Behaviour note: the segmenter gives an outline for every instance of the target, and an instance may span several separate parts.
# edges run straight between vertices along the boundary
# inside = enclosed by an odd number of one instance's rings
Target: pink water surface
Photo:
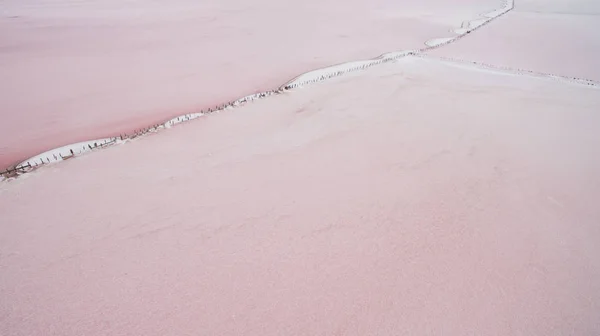
[[[345,1],[331,0],[285,1],[265,0],[247,1],[233,0],[121,1],[3,0],[0,21],[0,114],[0,168],[49,149],[69,143],[127,133],[184,113],[195,112],[256,92],[275,88],[295,76],[310,70],[343,62],[375,57],[385,52],[420,48],[427,39],[448,36],[448,30],[484,11],[502,6],[499,0],[469,0],[465,1],[433,0],[424,1],[358,0]]]
[[[140,140],[47,167],[0,186],[0,335],[21,335],[433,335],[600,335],[600,207],[600,178],[598,90],[542,79],[493,73],[416,58],[257,102],[238,109],[210,116]]]

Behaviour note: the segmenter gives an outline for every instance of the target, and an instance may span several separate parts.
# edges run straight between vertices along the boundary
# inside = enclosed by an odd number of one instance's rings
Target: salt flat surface
[[[0,107],[3,121],[0,125],[0,168],[53,148],[80,141],[114,136],[164,121],[176,115],[195,112],[257,92],[275,88],[301,73],[339,63],[376,57],[382,53],[421,48],[428,39],[448,36],[448,30],[484,12],[502,6],[499,0],[431,0],[423,1],[357,0],[257,1],[223,0],[124,1],[108,0],[67,1],[63,0],[7,0],[0,4]]]
[[[515,9],[503,17],[466,38],[445,47],[429,52],[433,55],[469,60],[506,67],[523,69],[559,75],[600,81],[600,3],[581,1],[554,1],[544,2],[543,1],[516,1]]]
[[[412,58],[256,102],[123,145],[43,168],[21,178],[0,184],[0,335],[517,335],[596,335],[600,333],[600,227],[600,158],[597,151],[600,140],[599,90],[540,78],[496,73],[424,59]]]

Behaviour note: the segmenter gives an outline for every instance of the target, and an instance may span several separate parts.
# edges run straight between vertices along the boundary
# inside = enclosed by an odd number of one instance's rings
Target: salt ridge
[[[426,47],[416,50],[389,52],[372,59],[359,61],[353,61],[307,72],[296,77],[276,89],[247,96],[201,112],[181,115],[156,125],[140,130],[129,135],[122,135],[118,137],[100,139],[74,143],[50,150],[30,158],[0,173],[0,180],[26,173],[40,166],[60,161],[102,148],[125,143],[148,133],[154,133],[181,123],[196,119],[202,116],[233,108],[255,100],[282,93],[306,85],[322,81],[356,71],[364,70],[376,65],[394,61],[407,56],[417,56],[421,53],[453,43],[510,11],[514,8],[514,0],[506,0],[503,7],[481,14],[478,18],[463,22],[461,26],[452,31],[458,35],[432,39],[425,42]],[[589,85],[597,85],[586,80],[578,79],[577,83],[584,81]],[[545,77],[552,77],[552,74]]]

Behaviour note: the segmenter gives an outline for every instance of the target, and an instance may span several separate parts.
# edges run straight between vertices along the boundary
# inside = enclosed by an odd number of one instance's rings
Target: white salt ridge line
[[[452,37],[448,38],[438,38],[426,41],[425,44],[430,47],[434,47],[449,43],[450,42],[456,39],[456,37]]]
[[[508,12],[514,8],[514,0],[507,0],[505,1],[504,2],[504,6],[501,8],[490,11],[480,15],[489,19],[494,19]]]
[[[419,51],[411,50],[406,51],[392,52],[381,54],[377,59],[390,60],[401,58],[410,55],[414,54]]]
[[[480,15],[482,18],[475,19],[470,21],[466,21],[462,23],[460,28],[457,28],[453,30],[458,35],[453,37],[443,38],[437,38],[426,41],[425,44],[429,47],[437,47],[445,45],[455,41],[465,35],[487,24],[498,17],[508,12],[514,8],[514,0],[510,0],[505,2],[505,4],[502,8],[490,11]]]
[[[460,28],[457,28],[453,30],[453,32],[459,35],[462,35],[468,32],[468,30],[470,22],[468,21],[463,21]]]
[[[420,50],[409,50],[403,51],[385,53],[375,58],[369,60],[348,62],[308,72],[303,74],[284,84],[280,89],[289,89],[299,87],[303,85],[323,81],[327,79],[345,74],[345,73],[363,70],[369,67],[383,63],[393,61],[403,57],[417,53]]]
[[[260,99],[276,94],[281,93],[282,89],[278,89],[276,90],[272,90],[258,93],[246,96],[242,98],[236,100],[227,106],[230,107],[239,106],[247,102],[249,102],[255,100]]]
[[[473,20],[469,22],[469,27],[468,31],[473,31],[471,30],[476,29],[484,25],[489,21],[492,19],[486,18],[483,18],[479,19]]]
[[[247,102],[253,101],[261,98],[260,95],[261,94],[252,94],[254,95],[249,95],[239,99],[234,102],[235,107],[236,106],[239,106]]]
[[[484,16],[490,19],[496,18],[497,17],[503,14],[510,9],[507,10],[506,6],[505,8],[495,10],[491,12],[489,12],[483,15]]]
[[[206,115],[210,113],[215,113],[226,109],[230,109],[241,105],[245,103],[271,95],[276,93],[276,91],[269,91],[265,92],[249,95],[244,97],[220,106],[214,109],[210,109],[205,112],[194,113],[181,115],[173,118],[160,125],[159,128],[170,128],[175,125],[198,118]]]
[[[334,74],[345,73],[357,68],[365,68],[378,61],[374,60],[366,60],[364,61],[354,61],[331,66],[311,71],[303,74],[286,83],[284,86],[302,85],[302,84],[320,81],[324,80],[330,77]]]
[[[16,165],[14,169],[21,171],[64,160],[90,151],[94,149],[114,144],[120,144],[149,133],[158,131],[164,128],[169,128],[177,124],[192,120],[207,114],[202,112],[181,115],[171,119],[162,124],[148,129],[140,133],[135,133],[129,137],[121,140],[114,138],[109,138],[80,142],[64,146],[50,150],[30,158]],[[217,112],[234,106],[238,106],[246,102],[262,98],[275,93],[273,92],[266,92],[247,96],[210,111]]]
[[[169,120],[162,124],[163,128],[168,128],[172,127],[172,126],[180,123],[198,118],[204,115],[204,113],[193,113],[189,114],[181,115]]]
[[[30,158],[16,165],[15,168],[20,170],[34,167],[54,162],[62,161],[64,159],[87,152],[91,151],[94,149],[104,147],[113,144],[117,142],[117,138],[103,138],[105,139],[100,139],[75,143],[56,148],[45,152]]]
[[[478,62],[439,56],[435,56],[420,54],[415,56],[421,58],[440,61],[450,64],[467,66],[468,67],[475,67],[498,73],[504,73],[512,75],[518,75],[536,77],[544,79],[550,79],[562,82],[563,83],[579,85],[595,89],[600,89],[600,82],[582,78],[565,76],[522,69],[501,66]]]
[[[511,10],[514,6],[514,0],[508,0],[501,11],[493,11],[488,14],[493,16],[481,24],[466,30],[464,34],[449,38],[444,38],[429,40],[439,42],[422,49],[386,53],[370,60],[348,62],[321,69],[316,70],[303,74],[288,82],[276,90],[263,92],[247,96],[230,103],[224,104],[214,110],[210,109],[206,112],[187,114],[176,117],[164,123],[148,129],[143,132],[117,142],[117,138],[106,138],[101,140],[112,139],[113,144],[120,143],[124,143],[131,139],[136,138],[150,132],[155,132],[164,128],[169,128],[177,124],[187,121],[195,119],[208,113],[215,113],[228,108],[232,108],[253,100],[263,98],[293,88],[309,83],[321,81],[353,71],[363,70],[371,66],[395,60],[407,56],[412,55],[453,42],[465,34],[478,28],[486,23]],[[40,159],[41,164],[59,161],[63,159],[60,155],[64,150],[68,150],[67,154],[62,156],[66,158],[71,156],[71,148],[75,155],[85,152],[85,145],[97,143],[98,139],[64,146],[59,148],[48,151],[28,159],[17,165],[15,169],[22,169],[30,163]],[[83,150],[76,153],[75,150],[79,150],[80,144]],[[48,162],[44,163],[43,158],[47,158]],[[469,26],[471,26],[473,21],[469,21]]]

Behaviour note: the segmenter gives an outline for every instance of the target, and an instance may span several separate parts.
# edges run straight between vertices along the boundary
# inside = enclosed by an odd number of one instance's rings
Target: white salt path
[[[380,56],[370,60],[348,62],[311,71],[301,75],[283,85],[281,89],[295,88],[302,85],[320,81],[349,72],[360,70],[415,53],[415,51],[399,51],[395,52],[388,52]],[[149,129],[153,132],[165,128],[169,128],[176,124],[194,119],[212,111],[213,110],[205,111],[197,113],[190,113],[175,117],[161,124],[157,124]],[[52,157],[54,161],[62,159],[61,154],[62,149],[76,147],[79,143],[72,145],[63,146],[55,150],[50,150],[41,154],[47,157]],[[430,40],[425,43],[429,48],[433,48],[447,44],[455,41],[457,37],[451,38],[443,38]],[[490,19],[486,19],[486,22],[505,13],[513,8],[513,1],[509,0],[501,9],[490,12],[498,14],[493,14]],[[233,106],[237,106],[248,101],[245,97],[216,108],[218,110]],[[15,166],[19,173],[27,172],[22,167],[31,167],[30,164],[21,163]],[[251,96],[259,98],[270,95],[275,92],[269,91]],[[469,30],[464,33],[470,32],[482,25],[478,25],[471,28],[468,22]],[[39,155],[26,160],[24,162],[32,161],[39,159]],[[137,132],[134,136],[138,136]],[[122,135],[118,136],[122,139]]]
[[[429,47],[437,47],[442,46],[455,41],[462,37],[464,34],[470,33],[497,18],[511,11],[514,7],[514,0],[506,0],[503,7],[482,14],[483,18],[474,19],[470,21],[464,21],[460,28],[453,29],[452,31],[459,35],[445,38],[438,38],[429,40],[425,42],[425,45]]]
[[[119,141],[115,138],[106,138],[104,139],[100,139],[73,144],[54,149],[50,151],[40,154],[16,165],[16,169],[22,169],[26,166],[29,167],[33,167],[63,160],[86,152],[105,147],[108,145],[114,144]]]
[[[433,47],[445,44],[454,40],[454,38],[450,37],[452,38],[439,38],[430,40],[424,43],[428,46]]]

